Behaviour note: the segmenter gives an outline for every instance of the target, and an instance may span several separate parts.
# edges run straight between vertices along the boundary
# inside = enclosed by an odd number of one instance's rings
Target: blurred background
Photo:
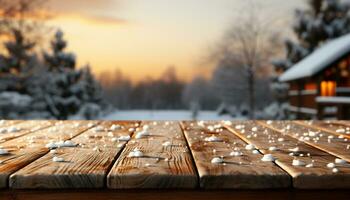
[[[114,119],[118,120],[141,119],[148,120],[229,119],[350,119],[350,0],[295,0],[291,1],[271,0],[127,0],[0,0],[0,119]]]

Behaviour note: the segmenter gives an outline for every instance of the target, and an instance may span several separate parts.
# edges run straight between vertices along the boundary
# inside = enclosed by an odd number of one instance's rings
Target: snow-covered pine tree
[[[2,54],[0,59],[2,60],[0,68],[0,73],[8,73],[20,75],[31,70],[34,66],[37,60],[35,55],[32,51],[35,45],[35,42],[26,39],[21,31],[17,30],[13,30],[11,36],[12,39],[5,42],[4,45],[6,53],[3,56]]]
[[[308,0],[309,7],[304,10],[296,10],[295,15],[295,19],[293,27],[293,31],[297,37],[298,41],[286,40],[286,53],[287,51],[286,59],[279,60],[274,62],[276,70],[285,70],[301,60],[308,55],[325,42],[331,39],[333,39],[346,34],[350,32],[350,16],[349,11],[350,7],[349,2],[338,0]]]
[[[0,75],[1,80],[0,93],[1,110],[0,117],[9,119],[18,118],[26,118],[27,115],[34,110],[32,102],[36,100],[32,93],[33,90],[38,87],[31,81],[34,73],[38,69],[39,63],[36,55],[33,50],[36,44],[34,41],[26,37],[22,31],[18,29],[13,29],[8,33],[10,37],[4,44],[3,49],[4,53],[0,57]]]
[[[45,107],[43,103],[37,95],[42,93],[40,87],[37,75],[40,70],[41,64],[35,53],[35,49],[41,38],[42,32],[45,28],[42,23],[47,16],[41,12],[46,1],[38,0],[0,0],[1,9],[0,20],[0,37],[1,41],[0,52],[0,114],[1,118],[47,118],[45,111]]]
[[[91,73],[89,67],[87,67],[80,69],[76,69],[76,60],[74,54],[65,52],[67,44],[63,37],[63,32],[59,29],[55,34],[54,38],[51,43],[52,54],[44,52],[44,58],[48,69],[45,82],[45,97],[48,109],[52,115],[59,119],[67,119],[72,117],[77,118],[86,118],[90,119],[96,117],[100,114],[103,104],[102,96],[100,86]]]
[[[102,114],[101,112],[107,109],[109,105],[107,103],[104,99],[103,96],[102,88],[98,81],[95,78],[91,72],[90,67],[89,65],[86,66],[79,71],[81,71],[81,75],[79,83],[78,83],[72,87],[72,91],[77,94],[79,94],[78,96],[82,103],[83,103],[77,114],[72,118],[76,118],[93,119]]]
[[[286,50],[286,56],[285,58],[273,61],[273,64],[275,69],[275,73],[272,78],[272,83],[271,88],[274,94],[280,108],[287,108],[285,107],[288,91],[288,85],[285,83],[280,83],[278,80],[278,76],[295,64],[300,61],[311,53],[325,42],[338,37],[350,33],[350,19],[349,8],[350,10],[349,2],[338,0],[308,0],[308,8],[304,10],[296,10],[295,15],[295,19],[293,29],[298,41],[286,40],[285,44]],[[275,118],[281,118],[286,116],[280,112],[276,114]]]
[[[61,30],[57,30],[51,43],[52,54],[51,54],[44,52],[44,58],[48,66],[48,70],[51,71],[61,71],[66,69],[70,69],[74,70],[76,65],[76,59],[74,54],[65,52],[64,51],[67,45],[67,42],[63,39],[64,34]]]

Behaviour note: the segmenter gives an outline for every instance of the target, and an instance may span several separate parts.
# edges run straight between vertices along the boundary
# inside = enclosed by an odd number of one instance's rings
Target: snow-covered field
[[[110,114],[102,118],[102,119],[109,120],[193,120],[191,111],[185,110],[150,110],[118,110]],[[228,120],[233,118],[228,115],[219,116],[215,111],[200,111],[196,119],[199,120]]]

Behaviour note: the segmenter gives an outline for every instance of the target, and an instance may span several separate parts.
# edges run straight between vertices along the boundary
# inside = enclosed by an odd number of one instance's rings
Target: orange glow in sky
[[[245,1],[239,0],[137,0],[52,0],[50,7],[59,14],[49,21],[48,24],[62,29],[68,41],[68,50],[77,54],[79,66],[89,63],[96,74],[106,71],[112,71],[119,69],[133,80],[137,81],[149,77],[158,78],[168,66],[175,66],[179,77],[184,80],[189,80],[196,75],[208,75],[209,71],[202,61],[208,54],[210,48],[221,36],[243,7]],[[302,5],[302,0],[286,1],[282,6],[279,0],[267,0],[261,1],[255,0],[267,8],[275,10],[276,19],[282,16],[292,16],[294,7]]]

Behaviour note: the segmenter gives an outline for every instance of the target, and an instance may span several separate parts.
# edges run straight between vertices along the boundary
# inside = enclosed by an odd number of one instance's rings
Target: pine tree
[[[24,94],[28,93],[27,80],[32,76],[34,72],[39,66],[37,57],[34,50],[39,41],[44,27],[41,22],[48,16],[39,13],[45,2],[41,0],[0,0],[0,34],[3,45],[0,47],[3,53],[0,57],[0,73],[4,79],[13,79],[12,84],[11,83],[3,87],[4,90],[9,91],[15,91]],[[35,20],[31,19],[35,16]]]
[[[1,118],[28,118],[49,117],[44,113],[45,106],[40,99],[41,90],[38,72],[42,70],[40,61],[37,57],[35,50],[36,46],[41,40],[42,32],[46,27],[41,23],[48,17],[40,12],[46,1],[39,0],[0,0],[0,35],[2,43],[0,47],[0,99],[1,103],[0,114]]]
[[[34,49],[36,45],[36,41],[31,38],[26,36],[24,32],[20,29],[13,28],[8,32],[9,36],[8,40],[4,41],[3,49],[4,53],[0,57],[0,93],[1,109],[0,116],[3,118],[9,119],[20,118],[27,118],[28,116],[32,116],[34,110],[39,110],[37,99],[33,92],[41,87],[36,84],[36,80],[34,77],[35,72],[39,70],[40,65],[35,52]]]
[[[76,117],[83,118],[93,118],[100,114],[103,104],[101,89],[98,83],[92,75],[89,66],[78,70],[76,68],[76,60],[74,54],[65,52],[67,44],[63,37],[63,32],[59,30],[56,33],[54,38],[51,43],[52,54],[44,52],[44,57],[48,70],[46,77],[45,98],[48,109],[52,115],[59,119],[67,119],[75,115],[84,115]]]
[[[29,71],[30,67],[34,67],[32,65],[28,65],[35,59],[35,55],[30,51],[34,48],[35,44],[34,42],[28,41],[26,39],[23,35],[23,33],[17,30],[13,30],[13,40],[8,40],[10,41],[5,42],[4,47],[5,45],[6,55],[1,55],[2,64],[0,67],[0,72],[3,73],[7,73],[20,74],[26,71]]]
[[[61,30],[57,30],[54,37],[54,40],[51,41],[52,54],[47,54],[49,53],[44,52],[44,57],[46,61],[49,68],[49,71],[61,71],[65,69],[73,69],[74,71],[76,64],[76,59],[74,54],[65,52],[64,51],[68,43],[64,40],[63,35],[64,35],[62,31]]]

